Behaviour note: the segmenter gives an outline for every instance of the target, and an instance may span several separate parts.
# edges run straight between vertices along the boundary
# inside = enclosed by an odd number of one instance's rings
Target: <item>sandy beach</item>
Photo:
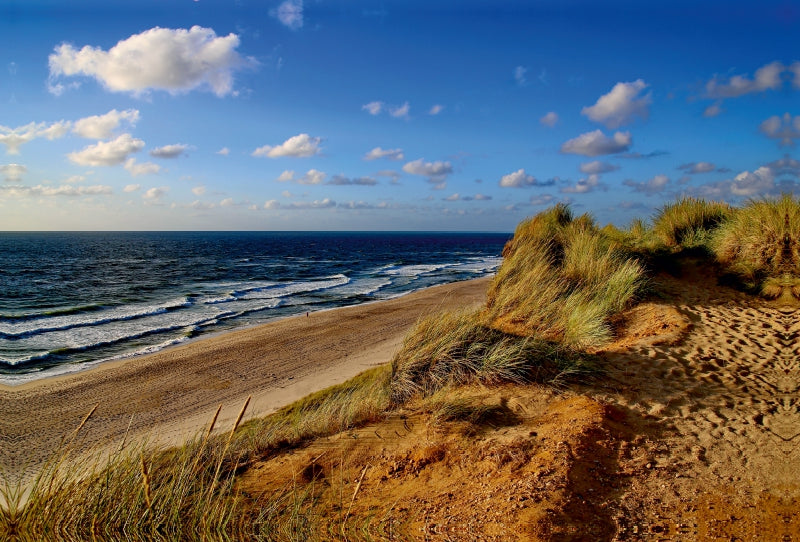
[[[62,438],[74,430],[95,404],[99,406],[82,431],[81,446],[84,450],[99,446],[117,446],[128,432],[128,440],[144,438],[162,445],[177,444],[203,430],[219,404],[223,405],[218,428],[231,425],[247,396],[253,396],[245,418],[264,415],[307,394],[345,380],[369,368],[389,361],[408,330],[421,316],[440,310],[482,305],[490,278],[484,278],[429,288],[391,300],[297,316],[259,326],[201,339],[146,356],[104,364],[86,371],[12,387],[0,386],[0,401],[5,413],[0,419],[0,467],[11,474],[34,470],[59,444]]]

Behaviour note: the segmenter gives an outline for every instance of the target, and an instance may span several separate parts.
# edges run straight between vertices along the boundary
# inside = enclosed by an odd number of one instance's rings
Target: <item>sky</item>
[[[796,191],[800,174],[796,148],[800,135],[800,5],[790,1],[696,1],[486,0],[236,0],[232,1],[190,0],[3,0],[0,4],[0,230],[369,230],[512,231],[518,222],[562,201],[604,223],[626,226],[635,217],[650,218],[666,203],[688,196],[739,203]]]

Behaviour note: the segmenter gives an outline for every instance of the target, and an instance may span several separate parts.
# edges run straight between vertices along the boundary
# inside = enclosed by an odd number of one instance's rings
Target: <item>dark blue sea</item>
[[[480,277],[494,272],[501,262],[500,253],[510,234],[459,233],[153,232],[117,232],[109,233],[0,233],[0,383],[11,385],[49,376],[71,372],[103,362],[153,352],[206,334],[257,324],[296,314],[392,298],[430,286]]]

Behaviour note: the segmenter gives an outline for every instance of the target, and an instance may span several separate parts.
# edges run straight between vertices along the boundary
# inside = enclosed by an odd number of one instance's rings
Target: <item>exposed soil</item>
[[[621,339],[600,354],[606,370],[592,381],[560,390],[541,385],[466,388],[432,401],[418,403],[380,423],[331,437],[251,464],[240,476],[239,486],[246,498],[257,507],[282,495],[281,508],[296,532],[320,539],[525,540],[800,540],[800,433],[798,343],[800,328],[795,305],[785,299],[770,303],[720,285],[698,268],[682,278],[660,277],[655,286],[665,301],[650,300],[614,323]]]

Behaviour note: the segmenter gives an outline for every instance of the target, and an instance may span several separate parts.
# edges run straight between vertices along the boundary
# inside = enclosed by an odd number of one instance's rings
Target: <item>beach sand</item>
[[[408,330],[420,317],[444,309],[479,306],[484,303],[489,277],[430,288],[390,300],[302,315],[198,340],[145,356],[103,364],[87,371],[12,387],[0,386],[0,401],[4,411],[0,419],[0,466],[6,474],[29,476],[81,422],[94,405],[99,405],[80,433],[80,449],[115,448],[127,434],[128,441],[141,438],[160,445],[180,444],[206,427],[219,404],[223,407],[216,427],[229,428],[248,396],[253,396],[245,418],[265,415],[310,393],[344,381],[369,368],[390,361]]]

